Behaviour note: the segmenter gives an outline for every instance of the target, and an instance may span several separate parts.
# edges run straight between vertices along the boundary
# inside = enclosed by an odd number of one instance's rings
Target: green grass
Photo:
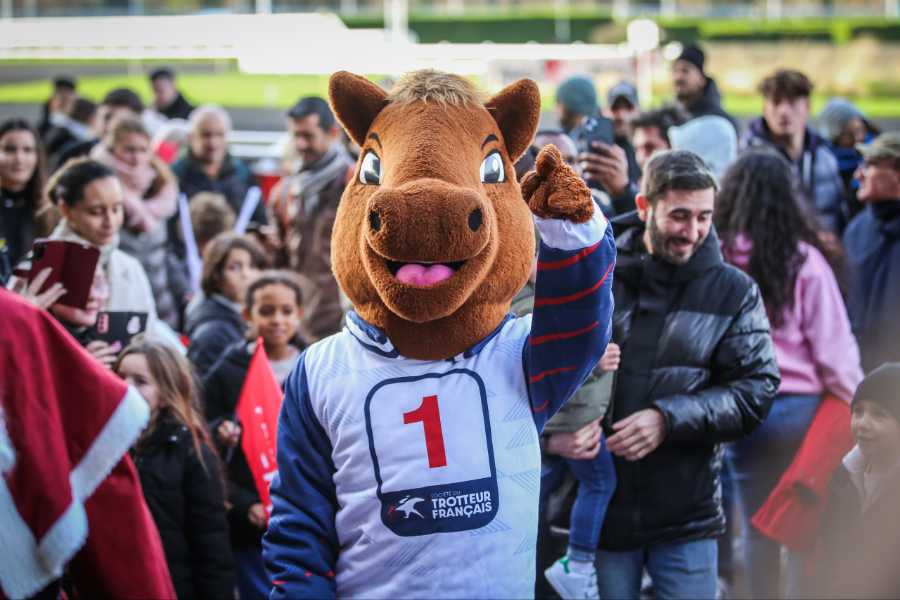
[[[234,72],[219,74],[179,74],[179,86],[193,103],[213,103],[234,107],[271,108],[283,108],[291,105],[301,96],[314,94],[323,95],[327,90],[327,76],[307,76],[247,75]],[[117,87],[131,87],[148,102],[153,98],[146,76],[141,75],[127,76],[104,76],[79,78],[78,87],[80,94],[98,102],[108,91]],[[51,94],[51,85],[49,81],[34,81],[30,82],[0,86],[0,102],[11,103],[34,103],[43,102]]]
[[[306,75],[251,75],[230,72],[218,74],[179,74],[179,85],[189,99],[196,104],[213,103],[231,107],[262,108],[286,108],[303,95],[326,95],[328,76]],[[98,102],[112,88],[127,86],[135,90],[149,103],[152,93],[144,75],[86,77],[79,79],[79,93]],[[42,103],[51,93],[50,81],[34,81],[0,86],[0,103]],[[900,118],[900,98],[893,96],[867,96],[852,99],[866,115],[875,118]],[[761,114],[762,100],[756,95],[741,96],[725,93],[725,108],[737,116],[749,116]],[[544,90],[542,101],[544,109],[552,109],[554,103],[552,90]],[[827,100],[827,96],[814,96],[813,101],[813,113],[817,112]],[[668,96],[668,91],[658,91],[660,101]]]

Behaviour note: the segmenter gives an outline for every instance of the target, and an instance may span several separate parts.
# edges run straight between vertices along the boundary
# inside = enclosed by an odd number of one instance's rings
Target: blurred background
[[[148,74],[163,65],[176,71],[178,88],[193,105],[211,102],[228,107],[238,133],[231,142],[236,154],[255,161],[264,158],[275,132],[284,129],[284,110],[304,94],[325,94],[328,73],[345,68],[383,81],[413,68],[431,66],[475,76],[483,86],[493,90],[518,77],[530,76],[540,83],[549,115],[558,83],[573,73],[589,73],[601,94],[622,78],[636,83],[643,108],[657,106],[672,98],[670,66],[684,42],[699,42],[706,52],[706,71],[718,81],[725,109],[743,121],[761,112],[762,100],[755,88],[764,75],[780,67],[800,68],[814,80],[813,115],[832,95],[848,98],[882,129],[895,129],[900,113],[900,0],[684,0],[634,1],[432,0],[232,0],[210,1],[172,0],[0,0],[0,119],[15,115],[37,122],[43,104],[52,93],[52,78],[62,75],[76,78],[78,95],[98,102],[112,88],[127,86],[138,92],[147,104],[153,100]]]

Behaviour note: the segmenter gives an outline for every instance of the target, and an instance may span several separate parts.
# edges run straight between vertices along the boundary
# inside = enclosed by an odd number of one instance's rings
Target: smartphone
[[[148,312],[110,311],[101,311],[98,315],[97,321],[93,328],[92,339],[100,340],[112,345],[115,341],[120,343],[120,348],[126,347],[135,336],[145,331],[147,324]]]
[[[599,142],[609,146],[615,144],[615,136],[613,123],[610,119],[600,116],[596,116],[586,121],[579,136],[580,147],[580,151],[585,152],[597,152],[593,148],[593,142]]]
[[[615,137],[613,123],[610,119],[599,115],[586,120],[584,124],[575,134],[577,147],[581,153],[590,152],[596,154],[600,152],[593,147],[593,143],[598,142],[608,145],[615,144]],[[604,189],[602,183],[586,177],[585,182],[589,188],[600,190]]]
[[[61,240],[38,239],[33,242],[31,266],[27,279],[29,283],[44,269],[50,267],[51,273],[38,292],[42,293],[59,281],[67,291],[58,302],[67,306],[83,309],[87,303],[94,278],[96,267],[100,257],[100,250],[87,244]]]

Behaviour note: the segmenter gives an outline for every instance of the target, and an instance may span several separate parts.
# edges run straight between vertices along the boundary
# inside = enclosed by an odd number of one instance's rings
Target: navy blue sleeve
[[[263,542],[263,554],[272,585],[270,599],[335,598],[336,590],[334,575],[339,546],[335,527],[336,493],[333,482],[335,468],[331,458],[332,446],[311,408],[304,363],[305,352],[300,358],[298,366],[287,381],[278,429],[277,448],[278,471],[270,488],[273,510]]]
[[[615,261],[615,244],[610,225],[602,218],[597,241],[585,247],[572,250],[558,250],[541,241],[539,252],[532,327],[524,349],[524,362],[531,404],[536,426],[540,432],[546,423],[585,381],[602,357],[610,338],[613,307],[612,284]]]

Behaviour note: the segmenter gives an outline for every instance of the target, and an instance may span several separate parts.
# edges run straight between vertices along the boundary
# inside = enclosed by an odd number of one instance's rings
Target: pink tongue
[[[406,284],[418,286],[430,286],[450,278],[454,273],[453,269],[443,264],[438,264],[427,266],[416,264],[406,264],[397,271],[396,278],[399,281]]]

